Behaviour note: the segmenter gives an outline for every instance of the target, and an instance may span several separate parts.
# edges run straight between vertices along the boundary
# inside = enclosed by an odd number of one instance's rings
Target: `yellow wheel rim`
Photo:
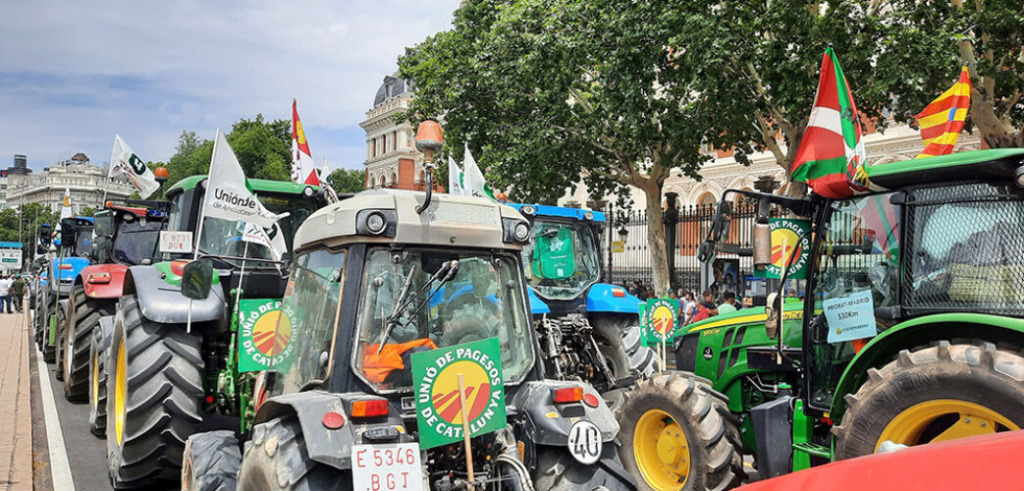
[[[682,489],[686,482],[690,467],[690,453],[685,433],[678,423],[665,411],[653,409],[645,412],[637,422],[633,437],[634,456],[638,467],[648,485],[658,491],[676,491]]]
[[[119,343],[117,359],[115,379],[115,396],[114,400],[115,422],[115,435],[119,446],[123,441],[123,437],[125,418],[125,405],[127,388],[126,385],[126,351],[123,338]]]
[[[99,403],[98,400],[98,391],[99,387],[98,376],[98,353],[94,353],[92,364],[92,374],[91,387],[92,391],[91,396],[91,401],[94,408],[98,408]]]
[[[884,429],[876,445],[876,451],[881,444],[886,441],[910,446],[967,437],[1020,429],[1017,425],[1001,414],[987,407],[971,402],[952,399],[938,399],[917,404],[901,412]]]

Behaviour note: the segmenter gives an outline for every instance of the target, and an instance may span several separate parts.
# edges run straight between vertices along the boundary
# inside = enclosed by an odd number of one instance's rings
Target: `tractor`
[[[35,302],[35,332],[36,340],[43,354],[43,359],[48,363],[55,362],[59,344],[58,331],[65,322],[66,305],[74,282],[81,270],[89,265],[92,252],[92,237],[93,219],[89,217],[63,218],[60,223],[59,239],[53,241],[53,245],[58,248],[57,257],[51,259],[47,264],[47,282],[39,287]],[[50,244],[47,239],[42,247]],[[44,227],[44,233],[48,234],[48,229]]]
[[[108,337],[118,301],[122,294],[125,275],[129,266],[151,263],[159,259],[158,243],[160,234],[165,225],[167,214],[161,202],[134,202],[130,205],[145,205],[149,207],[127,206],[116,206],[111,203],[94,214],[94,239],[92,255],[95,263],[83,268],[74,281],[67,307],[66,320],[58,335],[60,341],[57,355],[58,376],[64,383],[64,395],[70,401],[83,401],[90,395],[90,431],[100,436],[104,435],[105,421],[99,399],[100,361],[99,350],[94,350],[93,345]]]
[[[622,287],[600,282],[602,275],[599,238],[606,219],[604,213],[588,210],[533,204],[510,204],[531,221],[531,242],[523,249],[523,260],[530,289],[530,305],[540,334],[547,375],[555,379],[584,381],[593,385],[613,408],[618,406],[627,391],[639,377],[649,375],[657,370],[654,351],[641,345],[638,311],[639,299],[629,293]]]
[[[269,246],[242,240],[249,234],[244,223],[202,215],[207,176],[194,176],[179,181],[167,190],[168,212],[166,230],[159,241],[160,261],[128,266],[108,339],[94,339],[98,362],[93,365],[96,402],[105,398],[108,472],[114,489],[137,488],[178,480],[185,441],[194,432],[209,429],[225,429],[246,432],[253,408],[252,392],[256,372],[239,365],[239,352],[245,348],[238,328],[243,318],[256,314],[274,318],[287,284],[286,265],[291,256],[287,251],[278,261]],[[279,233],[289,244],[301,222],[327,203],[326,193],[318,187],[286,182],[249,179],[247,185],[267,209],[283,216],[274,229],[261,232],[274,240]],[[206,283],[196,284],[197,277],[207,278]]]
[[[288,341],[257,384],[259,406],[251,433],[240,443],[232,432],[211,432],[191,437],[181,479],[186,489],[230,489],[236,485],[241,489],[353,489],[366,471],[374,474],[383,488],[450,490],[483,489],[633,490],[636,481],[623,470],[616,454],[617,422],[594,388],[586,383],[546,379],[537,333],[533,327],[520,251],[530,241],[529,222],[513,208],[476,197],[432,194],[429,176],[425,192],[390,190],[367,191],[314,213],[300,228],[295,239],[296,254],[275,335]],[[508,424],[457,443],[427,447],[425,434],[462,417],[443,411],[432,427],[419,426],[417,404],[445,404],[453,396],[423,398],[423,378],[414,379],[414,357],[437,349],[456,348],[483,341],[498,343],[502,373],[489,383],[503,385]],[[586,442],[572,435],[573,426],[590,428]]]
[[[773,477],[836,460],[962,437],[1021,429],[1024,417],[1024,223],[1024,149],[993,149],[867,166],[869,182],[881,190],[842,199],[798,198],[731,189],[724,193],[708,237],[698,254],[703,261],[713,259],[717,250],[727,250],[732,201],[739,195],[758,204],[752,252],[755,267],[763,264],[778,284],[764,307],[739,310],[689,325],[675,343],[676,366],[681,372],[654,378],[648,383],[686,385],[679,408],[645,406],[642,397],[628,401],[625,408],[640,417],[636,426],[622,428],[623,445],[634,444],[636,461],[624,460],[625,467],[640,470],[646,485],[654,489],[722,489],[739,483],[739,473],[723,463],[729,450],[752,455],[761,477]],[[803,269],[808,274],[805,300],[783,298],[781,286]],[[790,219],[771,223],[772,208],[804,219],[801,225]],[[687,452],[664,452],[670,445],[685,445]],[[667,457],[658,461],[643,458],[652,455]]]

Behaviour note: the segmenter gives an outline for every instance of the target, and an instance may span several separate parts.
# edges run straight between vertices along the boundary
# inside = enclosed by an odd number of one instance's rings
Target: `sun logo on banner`
[[[433,385],[431,402],[437,414],[443,419],[453,425],[461,425],[462,421],[458,393],[458,374],[463,373],[466,390],[466,399],[469,410],[469,421],[476,420],[483,412],[488,402],[491,392],[490,380],[481,364],[470,361],[458,361],[447,366],[437,377]]]
[[[253,329],[253,338],[255,346],[259,351],[268,356],[273,356],[282,353],[288,345],[291,334],[291,324],[287,316],[282,317],[279,310],[274,310],[265,314],[258,319]]]
[[[669,334],[674,327],[676,319],[676,316],[670,306],[661,304],[663,305],[657,305],[652,315],[654,328],[657,332],[663,335]]]
[[[772,252],[772,265],[782,269],[794,255],[800,255],[802,251],[798,235],[792,230],[788,228],[777,228],[771,232]]]

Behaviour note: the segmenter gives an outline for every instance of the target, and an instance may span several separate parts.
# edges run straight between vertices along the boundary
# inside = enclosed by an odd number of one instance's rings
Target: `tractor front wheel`
[[[337,490],[346,489],[351,486],[351,477],[342,475],[341,471],[313,461],[308,456],[302,431],[298,421],[292,416],[284,416],[253,426],[252,441],[246,445],[245,453],[238,474],[238,490]]]
[[[215,491],[236,489],[236,480],[241,458],[238,439],[232,430],[220,430],[193,434],[188,440],[185,447],[180,488],[184,491]]]
[[[846,396],[848,407],[839,426],[832,428],[836,438],[836,458],[842,459],[875,453],[885,441],[909,446],[1024,428],[1024,358],[1017,352],[997,348],[993,343],[979,341],[973,344],[940,341],[929,347],[911,351],[903,349],[895,360],[878,369],[869,369],[867,380],[855,394]]]
[[[88,419],[91,433],[96,436],[102,438],[106,436],[107,376],[106,366],[108,355],[109,339],[111,335],[110,328],[105,326],[106,321],[102,321],[94,330],[90,339],[89,357],[89,381],[88,386],[89,390],[88,399],[90,406]]]
[[[177,481],[180,477],[182,456],[186,440],[202,421],[201,404],[203,393],[203,363],[200,338],[186,333],[185,326],[160,324],[144,319],[135,295],[125,295],[120,301],[115,320],[107,363],[107,455],[109,476],[114,487],[118,489],[147,486],[162,481]]]
[[[618,413],[621,461],[626,469],[637,478],[640,489],[660,491],[701,490],[723,490],[738,486],[743,475],[738,428],[721,396],[717,395],[705,380],[689,373],[672,371],[660,374],[639,383]]]

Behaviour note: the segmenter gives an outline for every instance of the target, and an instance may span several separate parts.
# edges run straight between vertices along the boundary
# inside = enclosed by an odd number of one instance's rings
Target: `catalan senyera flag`
[[[922,158],[952,153],[954,146],[963,127],[967,114],[970,102],[971,83],[967,67],[963,66],[958,80],[955,84],[927,106],[923,111],[916,116],[925,148],[916,158]]]
[[[824,53],[815,102],[806,129],[799,146],[790,173],[793,180],[807,183],[817,195],[834,199],[843,198],[872,188],[864,170],[866,156],[860,119],[850,90],[838,60],[830,46]]]
[[[291,178],[293,182],[303,184],[317,186],[321,183],[315,165],[312,159],[306,136],[297,112],[297,102],[293,98],[292,152]]]

